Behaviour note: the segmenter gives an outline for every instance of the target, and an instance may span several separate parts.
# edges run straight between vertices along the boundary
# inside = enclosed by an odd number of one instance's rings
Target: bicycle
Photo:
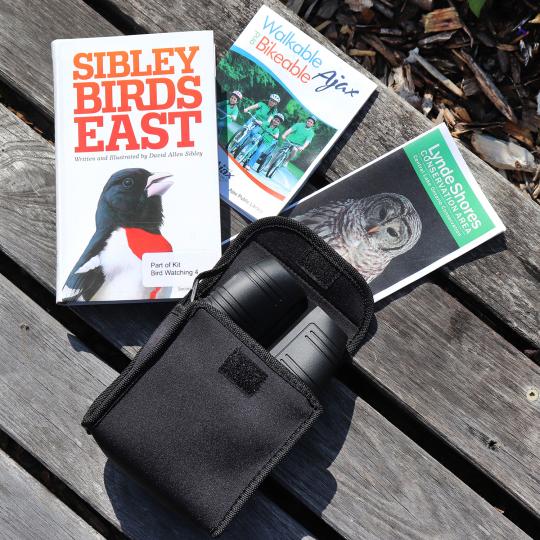
[[[256,128],[261,127],[255,122],[253,113],[248,112],[247,114],[250,116],[253,121],[249,125],[245,125],[237,131],[228,144],[228,148],[231,154],[236,158],[243,145],[250,139],[250,135],[252,131]]]
[[[266,132],[273,136],[274,134],[264,126],[260,126],[261,128],[259,132],[254,135],[242,145],[238,152],[236,157],[238,161],[244,166],[247,164],[254,153],[262,142],[263,133]],[[277,142],[277,139],[269,151],[268,150],[267,155],[271,154]],[[258,173],[261,169],[260,165],[257,169]]]
[[[300,145],[296,145],[288,141],[284,141],[284,144],[275,151],[270,159],[268,163],[266,177],[271,178],[275,173],[285,162],[289,160],[294,148],[300,149]],[[259,168],[262,170],[263,166]]]

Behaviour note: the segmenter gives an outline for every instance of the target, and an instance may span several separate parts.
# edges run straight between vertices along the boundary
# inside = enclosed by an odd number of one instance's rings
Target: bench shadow
[[[212,537],[178,509],[171,509],[163,504],[112,460],[108,458],[104,470],[104,485],[112,507],[121,527],[122,532],[131,538],[148,538],[154,540],[210,540]],[[264,540],[274,540],[276,533],[268,523],[268,514],[275,514],[275,509],[267,499],[255,495],[249,500],[220,537],[225,540],[249,537]],[[305,531],[292,520],[288,525],[287,536],[279,536],[292,540],[300,540],[305,538]],[[282,516],[282,520],[286,520],[286,516]],[[272,521],[276,521],[275,515]]]
[[[502,233],[493,238],[454,260],[446,264],[443,268],[452,271],[472,262],[480,260],[484,258],[507,250],[507,245],[505,233]]]
[[[362,463],[357,460],[349,461],[354,455],[352,447],[346,452],[348,462],[335,463],[346,443],[355,414],[361,414],[356,402],[362,397],[357,395],[340,380],[345,380],[352,365],[352,358],[349,357],[348,365],[343,368],[339,374],[340,381],[335,377],[319,397],[324,410],[321,416],[276,469],[273,474],[282,485],[287,484],[287,489],[293,492],[300,500],[304,500],[311,511],[321,518],[327,507],[331,505],[338,489],[337,476],[346,466],[350,475],[354,477],[349,468],[356,467],[358,476],[363,476]],[[365,345],[377,332],[377,321],[374,315],[364,341]]]
[[[300,500],[306,500],[311,510],[320,516],[333,499],[337,490],[337,482],[331,467],[347,439],[358,397],[342,383],[334,378],[319,398],[325,411],[271,475]],[[112,507],[124,533],[130,537],[142,537],[156,539],[180,538],[185,539],[211,539],[209,535],[182,513],[169,509],[114,462],[108,458],[104,470],[104,485]],[[255,496],[248,501],[220,538],[243,538],[248,530],[251,536],[264,540],[274,540],[276,532],[270,525],[278,517],[267,518],[276,511],[265,498]],[[279,537],[294,540],[305,538],[305,530],[292,520],[288,525],[286,536]],[[287,513],[287,507],[270,488],[270,497]],[[376,322],[374,318],[366,339],[370,339],[376,330]],[[360,462],[358,474],[362,474]]]

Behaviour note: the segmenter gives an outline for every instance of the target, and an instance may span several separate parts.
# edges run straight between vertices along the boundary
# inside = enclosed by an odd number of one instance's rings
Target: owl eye
[[[379,218],[380,220],[384,220],[386,218],[387,214],[387,212],[386,208],[383,207],[379,212]]]
[[[134,183],[134,180],[130,177],[126,177],[122,182],[123,187],[127,189],[128,188],[132,187]]]
[[[397,238],[398,236],[398,232],[393,228],[391,227],[387,229],[387,233],[394,238]]]

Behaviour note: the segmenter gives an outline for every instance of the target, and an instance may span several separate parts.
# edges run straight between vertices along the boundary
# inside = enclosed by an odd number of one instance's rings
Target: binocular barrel
[[[297,280],[275,258],[268,258],[238,272],[208,295],[207,300],[211,305],[227,314],[237,325],[270,350],[272,355],[317,393],[343,362],[347,336],[329,315],[319,307],[312,308],[300,321],[295,322],[307,307],[307,298]]]

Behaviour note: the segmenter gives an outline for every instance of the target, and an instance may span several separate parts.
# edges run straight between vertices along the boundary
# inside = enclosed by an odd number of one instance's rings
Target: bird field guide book
[[[377,301],[431,272],[505,230],[503,224],[485,197],[460,153],[446,126],[440,125],[307,197],[287,209],[284,214],[296,219],[316,232],[356,269],[368,282]]]
[[[215,55],[213,33],[209,31],[62,40],[52,42],[55,100],[57,214],[57,303],[151,301],[184,297],[198,273],[213,266],[221,254],[215,82]]]
[[[297,193],[322,158],[332,146],[374,90],[376,84],[266,6],[262,6],[218,64],[217,70],[218,98],[217,107],[221,198],[252,220],[279,213]]]

